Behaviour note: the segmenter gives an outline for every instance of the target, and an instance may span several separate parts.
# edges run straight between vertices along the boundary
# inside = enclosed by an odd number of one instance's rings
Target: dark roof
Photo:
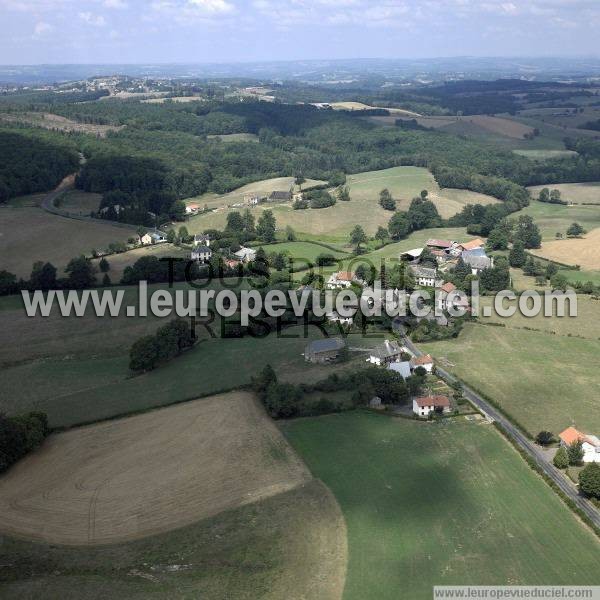
[[[399,355],[402,351],[402,347],[395,341],[386,341],[385,343],[372,349],[371,355],[382,360],[393,357]]]
[[[332,351],[339,350],[345,347],[345,342],[342,338],[336,337],[328,338],[316,340],[309,343],[306,349],[307,352],[313,354],[323,352],[327,352]]]
[[[274,200],[290,200],[292,197],[292,193],[289,191],[274,191],[270,193],[269,199]]]
[[[205,246],[197,246],[191,251],[194,253],[211,253],[211,249],[209,247]]]
[[[463,252],[463,261],[474,269],[481,270],[487,269],[491,267],[492,263],[491,259],[486,256],[474,256],[470,255],[464,256]]]
[[[435,268],[431,268],[418,266],[414,266],[410,268],[416,276],[421,277],[436,278],[437,271]]]

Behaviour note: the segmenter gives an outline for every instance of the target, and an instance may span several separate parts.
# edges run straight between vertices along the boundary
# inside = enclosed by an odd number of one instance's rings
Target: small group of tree
[[[569,203],[562,199],[560,190],[556,189],[549,190],[548,188],[543,188],[540,192],[538,197],[538,201],[545,203],[566,205]]]
[[[569,466],[578,466],[582,464],[584,453],[581,440],[577,440],[565,447],[561,445],[554,457],[553,464],[560,469],[565,469]]]
[[[325,189],[321,189],[303,193],[303,200],[308,202],[308,206],[312,209],[318,209],[330,207],[336,204],[336,198]]]
[[[434,203],[428,199],[428,194],[427,190],[423,190],[420,196],[413,198],[408,211],[404,212],[400,211],[394,213],[388,224],[388,231],[391,238],[395,240],[400,240],[405,238],[412,232],[428,228],[432,228],[441,226],[442,220]]]
[[[40,446],[50,431],[46,413],[32,412],[21,416],[10,417],[0,414],[0,473],[5,471],[22,457],[32,450]]]
[[[596,500],[600,500],[600,463],[592,462],[585,467],[579,474],[579,488],[585,495]]]
[[[575,222],[569,226],[569,227],[566,232],[567,236],[570,238],[576,237],[580,237],[586,233],[586,230],[579,224]]]
[[[252,378],[252,387],[262,401],[270,415],[276,419],[325,414],[367,405],[374,396],[380,397],[384,404],[405,404],[411,395],[418,393],[422,387],[426,374],[425,370],[405,380],[396,372],[370,367],[359,369],[341,377],[335,373],[323,380],[314,384],[305,384],[295,385],[279,382],[276,374],[271,365],[266,365],[258,375]],[[306,398],[308,394],[314,395],[319,392],[330,394],[339,391],[348,391],[352,403],[343,406],[336,402],[322,398],[313,403],[308,403]]]
[[[351,200],[351,198],[348,186],[344,185],[345,186],[340,186],[337,191],[337,199],[338,201],[347,202]]]
[[[380,206],[386,210],[392,211],[396,211],[396,202],[393,198],[389,190],[386,188],[380,192],[379,198],[379,202]]]
[[[354,247],[357,254],[361,252],[362,245],[368,243],[368,238],[364,230],[361,225],[356,225],[352,230],[349,237],[350,244]]]
[[[95,275],[96,269],[90,260],[82,256],[70,260],[65,270],[67,277],[57,278],[57,268],[50,262],[37,261],[33,265],[29,280],[17,279],[16,275],[5,270],[0,271],[0,296],[14,294],[21,290],[40,291],[47,291],[53,289],[82,289],[93,287],[96,283]],[[108,262],[105,258],[103,263],[101,261],[101,269],[105,269],[104,274],[104,285],[111,284],[107,272],[109,268]]]
[[[129,368],[136,373],[150,371],[174,358],[193,345],[195,341],[189,325],[184,319],[176,318],[158,329],[156,334],[142,337],[133,344],[130,350],[130,359]]]
[[[538,444],[542,446],[547,446],[553,443],[555,440],[553,433],[549,431],[543,430],[537,434],[535,439]]]

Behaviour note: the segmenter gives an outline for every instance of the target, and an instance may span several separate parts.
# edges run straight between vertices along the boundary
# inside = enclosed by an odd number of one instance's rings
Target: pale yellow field
[[[581,238],[568,239],[543,242],[541,249],[532,251],[535,255],[562,263],[572,265],[580,265],[583,269],[592,270],[600,270],[600,228],[596,228],[591,231]]]
[[[398,108],[378,107],[369,105],[359,102],[352,102],[337,102],[329,103],[334,110],[369,110],[383,108],[394,115],[399,115],[417,117],[421,116],[418,113]]]
[[[345,241],[354,226],[359,223],[368,235],[373,235],[379,226],[386,227],[393,213],[379,206],[379,192],[387,187],[396,201],[397,210],[407,210],[413,197],[417,196],[422,190],[427,189],[441,216],[446,219],[457,213],[467,204],[481,203],[486,204],[497,202],[493,197],[462,190],[440,189],[432,174],[427,169],[415,167],[395,167],[387,169],[356,174],[346,176],[351,198],[350,202],[337,202],[334,206],[323,209],[294,210],[290,203],[280,204],[261,204],[251,209],[257,220],[264,209],[271,209],[275,214],[278,229],[282,230],[289,224],[296,232],[335,241]],[[192,217],[188,223],[189,232],[195,233],[211,228],[221,228],[225,225],[227,214],[231,209],[224,208],[224,203],[231,204],[233,199],[243,202],[244,190],[250,191],[248,185],[225,196],[213,196],[211,201],[206,196],[198,200],[201,204],[207,198],[207,204],[221,207],[213,212]],[[261,182],[252,186],[270,187]],[[284,182],[292,182],[291,178],[283,178]]]
[[[187,525],[229,509],[255,502],[294,488],[311,480],[311,475],[253,396],[245,392],[237,392],[203,399],[140,415],[52,435],[39,450],[26,457],[0,478],[0,529],[1,533],[61,544],[85,545],[111,543],[141,538]]]
[[[541,189],[546,188],[552,190],[557,189],[561,192],[561,196],[564,200],[574,204],[600,204],[600,182],[588,182],[586,183],[552,184],[548,185],[534,186],[528,188],[533,197],[537,198]]]
[[[105,257],[109,263],[110,267],[108,274],[113,284],[120,282],[124,271],[127,266],[132,266],[139,258],[147,256],[154,256],[158,258],[169,257],[190,259],[190,250],[167,243],[162,244],[151,245],[133,249],[123,253],[110,255]],[[103,273],[97,272],[96,277],[99,282],[102,280]],[[91,261],[97,267],[101,258]]]
[[[267,195],[274,191],[288,191],[293,187],[296,192],[298,189],[294,182],[294,177],[279,177],[251,183],[243,186],[225,194],[207,193],[197,197],[186,199],[187,203],[193,202],[199,204],[203,208],[205,204],[210,208],[225,208],[234,204],[243,203],[245,196],[255,194],[260,196]],[[302,189],[315,185],[326,183],[319,180],[306,179],[308,180],[302,185]]]

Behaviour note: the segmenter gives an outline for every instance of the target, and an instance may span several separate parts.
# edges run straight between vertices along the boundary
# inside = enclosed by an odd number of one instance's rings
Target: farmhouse
[[[340,336],[312,341],[306,346],[304,354],[305,360],[312,363],[325,363],[332,362],[339,359],[342,351],[346,346],[345,342]]]
[[[387,365],[398,360],[404,350],[397,341],[393,341],[385,340],[385,343],[372,349],[369,357],[368,362],[379,366],[383,365]]]
[[[462,251],[469,250],[473,250],[478,248],[482,248],[485,246],[485,242],[479,238],[466,242],[458,244],[458,248]]]
[[[194,247],[191,253],[191,260],[193,260],[204,263],[209,261],[212,255],[212,250],[207,246],[199,245]]]
[[[257,205],[260,201],[259,195],[251,194],[244,197],[244,203],[247,205],[253,206]]]
[[[147,232],[142,236],[141,236],[140,240],[143,245],[148,245],[162,243],[167,241],[166,236],[161,232],[157,230]]]
[[[192,202],[193,203],[188,203],[185,208],[186,215],[187,214],[194,214],[198,213],[200,209],[200,205]]]
[[[414,370],[419,367],[423,367],[428,373],[431,373],[433,369],[434,363],[433,359],[432,359],[431,355],[428,354],[417,357],[413,357],[410,362],[412,370]]]
[[[434,268],[423,267],[416,265],[410,267],[417,284],[422,287],[433,287],[435,286],[437,270]]]
[[[559,434],[560,442],[561,446],[567,447],[577,441],[582,441],[582,449],[584,453],[583,462],[600,462],[600,439],[596,436],[582,433],[573,427],[569,427]]]
[[[352,272],[345,271],[341,271],[331,275],[327,283],[327,289],[340,289],[349,288],[354,280],[354,276]]]
[[[431,396],[419,397],[413,399],[413,413],[422,417],[426,417],[434,411],[448,413],[451,411],[451,405],[448,397],[443,395],[435,395]]]
[[[194,246],[198,246],[201,245],[205,246],[210,247],[211,239],[209,234],[195,234],[193,242]]]
[[[288,190],[289,191],[274,191],[269,195],[268,200],[271,202],[286,202],[291,201],[293,196],[292,192]]]
[[[397,362],[392,362],[388,365],[387,369],[395,372],[399,374],[405,379],[411,376],[410,361],[395,361]]]
[[[249,248],[243,247],[234,254],[240,260],[245,263],[247,263],[255,260],[256,256],[256,250]]]

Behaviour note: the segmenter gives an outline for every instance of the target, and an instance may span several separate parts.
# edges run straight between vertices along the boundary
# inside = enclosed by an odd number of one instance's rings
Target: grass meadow
[[[600,414],[597,403],[600,392],[600,383],[597,376],[598,339],[591,328],[585,337],[574,337],[586,328],[584,324],[551,326],[556,334],[542,330],[544,326],[531,323],[526,326],[543,331],[521,329],[522,321],[516,320],[513,326],[502,327],[467,324],[457,339],[420,344],[421,349],[433,355],[441,365],[493,400],[533,436],[543,429],[558,433],[572,424],[584,431],[596,432],[600,430]],[[585,323],[597,313],[590,308],[587,319],[583,317]],[[559,327],[574,328],[573,333]]]
[[[136,232],[133,226],[129,229],[112,225],[107,222],[93,222],[71,219],[48,213],[38,206],[44,195],[36,195],[14,199],[8,205],[0,206],[0,244],[1,268],[28,280],[34,262],[38,261],[51,262],[61,273],[71,259],[82,254],[89,255],[94,248],[105,248],[112,242],[125,242]]]
[[[422,423],[363,412],[285,422],[283,431],[316,477],[329,487],[339,502],[347,524],[349,557],[343,600],[397,599],[430,600],[433,585],[453,585],[598,584],[600,580],[600,556],[598,540],[577,519],[545,483],[535,474],[492,426],[480,421],[446,419],[439,423]]]
[[[379,226],[387,226],[392,214],[379,206],[379,192],[386,187],[396,200],[398,210],[407,210],[412,199],[424,189],[428,190],[441,215],[446,218],[454,215],[467,204],[479,203],[486,204],[498,202],[493,197],[462,190],[440,189],[432,175],[427,169],[415,167],[395,167],[388,169],[367,172],[348,176],[347,181],[351,198],[350,202],[337,202],[334,206],[322,209],[294,210],[290,203],[266,203],[253,208],[252,212],[258,220],[262,210],[268,209],[273,211],[277,221],[277,228],[282,230],[291,225],[301,239],[314,240],[337,244],[346,244],[350,232],[356,224],[362,225],[368,235],[372,236]],[[221,228],[225,225],[228,210],[226,206],[231,204],[231,198],[243,199],[245,187],[224,196],[207,198],[208,206],[219,206],[218,210],[192,217],[188,223],[189,232],[195,233],[212,228]],[[274,188],[262,181],[251,186]],[[200,197],[199,202],[205,201]]]

